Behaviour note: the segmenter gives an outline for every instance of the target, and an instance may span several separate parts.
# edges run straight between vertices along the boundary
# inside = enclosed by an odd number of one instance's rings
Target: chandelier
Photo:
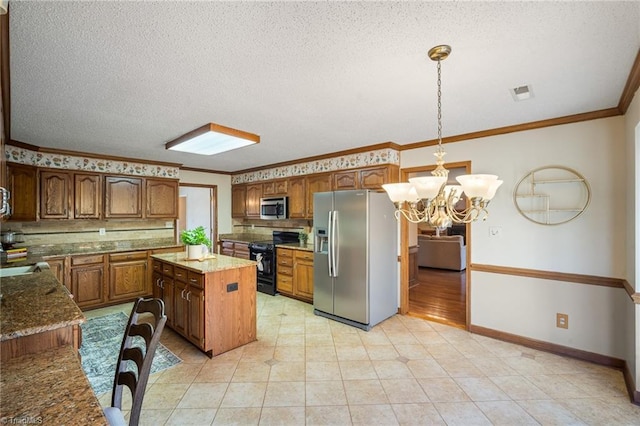
[[[451,47],[447,45],[438,45],[429,50],[428,55],[430,59],[437,62],[437,75],[438,145],[435,154],[437,167],[431,172],[432,176],[410,178],[408,183],[399,183],[382,185],[389,197],[396,207],[395,217],[398,221],[401,215],[411,222],[416,223],[424,222],[440,230],[450,227],[454,223],[469,223],[480,219],[485,220],[488,215],[487,207],[499,187],[504,182],[495,175],[481,174],[462,175],[455,178],[460,185],[447,185],[449,171],[445,168],[443,158],[446,154],[442,146],[441,101],[441,61],[447,58],[451,52]],[[465,208],[456,210],[456,205],[464,193],[468,201]],[[403,208],[406,202],[408,208]]]

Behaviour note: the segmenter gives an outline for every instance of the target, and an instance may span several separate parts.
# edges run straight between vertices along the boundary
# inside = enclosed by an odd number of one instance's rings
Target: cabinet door
[[[281,195],[285,197],[288,193],[288,182],[285,178],[280,180],[267,182],[263,184],[262,192],[264,197]]]
[[[71,286],[68,279],[66,277],[66,267],[65,269],[66,261],[66,257],[60,257],[58,258],[50,258],[46,260],[48,264],[51,271],[61,284],[62,283],[71,293]]]
[[[389,183],[390,179],[389,175],[390,171],[388,167],[384,166],[385,167],[381,167],[365,169],[360,170],[360,187],[363,189],[381,189],[383,184]]]
[[[313,284],[313,266],[312,253],[308,252],[296,251],[296,256],[294,266],[294,294],[309,301],[313,301],[313,293],[314,289]]]
[[[194,286],[189,286],[185,296],[187,300],[189,308],[188,311],[188,339],[200,347],[204,347],[204,335],[205,337],[204,328],[204,291]]]
[[[77,304],[81,308],[98,306],[104,303],[105,299],[104,288],[104,264],[95,265],[71,268],[71,285],[72,293]]]
[[[152,274],[152,283],[153,291],[152,289],[153,298],[162,299],[163,299],[162,282],[163,277],[162,276],[159,272],[155,271]],[[165,307],[165,312],[166,310],[166,305]]]
[[[233,185],[232,190],[232,217],[245,217],[246,211],[246,185]]]
[[[252,218],[260,217],[260,200],[262,196],[262,184],[251,184],[246,186],[246,217],[254,217]]]
[[[298,177],[289,179],[288,190],[289,201],[288,205],[289,209],[289,218],[306,218],[306,181],[304,177]]]
[[[10,197],[9,201],[10,207],[10,215],[7,220],[16,221],[37,221],[37,169],[34,167],[9,163],[7,166],[7,172],[8,188],[10,192]]]
[[[137,260],[121,262],[110,262],[109,267],[109,300],[112,301],[131,299],[142,296],[146,296],[150,294],[147,283],[147,262],[145,258],[144,260]]]
[[[147,206],[146,217],[151,218],[177,218],[178,214],[178,181],[159,179],[146,179],[146,192]]]
[[[142,218],[142,178],[131,178],[108,176],[105,179],[105,218]]]
[[[162,299],[164,303],[165,307],[165,314],[167,317],[167,324],[173,327],[175,320],[175,311],[176,307],[175,296],[175,287],[174,280],[170,277],[163,277],[162,286]]]
[[[313,218],[313,194],[317,192],[324,192],[332,190],[331,179],[331,174],[322,174],[320,175],[311,176],[306,178],[307,182],[306,207],[306,218]]]
[[[74,202],[74,217],[80,219],[100,219],[102,216],[102,193],[101,176],[97,174],[92,174],[76,173],[74,176],[74,192],[73,196]]]
[[[40,219],[66,219],[70,218],[70,209],[69,209],[71,193],[70,188],[71,177],[69,173],[54,171],[43,171],[40,171]]]
[[[189,303],[186,298],[187,284],[180,281],[174,281],[174,317],[173,326],[175,330],[184,336],[187,336],[187,329],[188,317]]]
[[[337,172],[333,174],[333,186],[334,190],[340,190],[359,189],[359,176],[357,171],[345,171],[343,172]]]
[[[248,244],[244,243],[236,242],[234,244],[234,257],[236,257],[249,260],[250,258],[250,254]]]

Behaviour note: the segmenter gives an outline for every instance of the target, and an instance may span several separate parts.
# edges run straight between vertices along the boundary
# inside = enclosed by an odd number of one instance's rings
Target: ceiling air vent
[[[511,89],[510,91],[515,101],[521,101],[529,99],[533,97],[533,93],[530,86],[528,85],[523,85],[525,86],[521,86]]]

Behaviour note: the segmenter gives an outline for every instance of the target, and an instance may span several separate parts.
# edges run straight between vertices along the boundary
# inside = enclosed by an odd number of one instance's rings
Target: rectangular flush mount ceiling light
[[[166,149],[179,151],[203,155],[212,155],[239,148],[260,142],[260,136],[255,134],[227,127],[213,123],[209,123],[169,142],[165,144]]]

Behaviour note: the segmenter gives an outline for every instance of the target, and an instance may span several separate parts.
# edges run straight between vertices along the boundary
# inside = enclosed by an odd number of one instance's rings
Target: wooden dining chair
[[[104,413],[110,425],[127,425],[122,409],[122,401],[124,385],[128,387],[131,393],[132,403],[128,425],[133,426],[138,425],[144,395],[154,355],[167,319],[164,310],[164,302],[160,299],[147,299],[139,298],[135,302],[126,327],[116,367],[112,397],[111,406],[104,409]]]

